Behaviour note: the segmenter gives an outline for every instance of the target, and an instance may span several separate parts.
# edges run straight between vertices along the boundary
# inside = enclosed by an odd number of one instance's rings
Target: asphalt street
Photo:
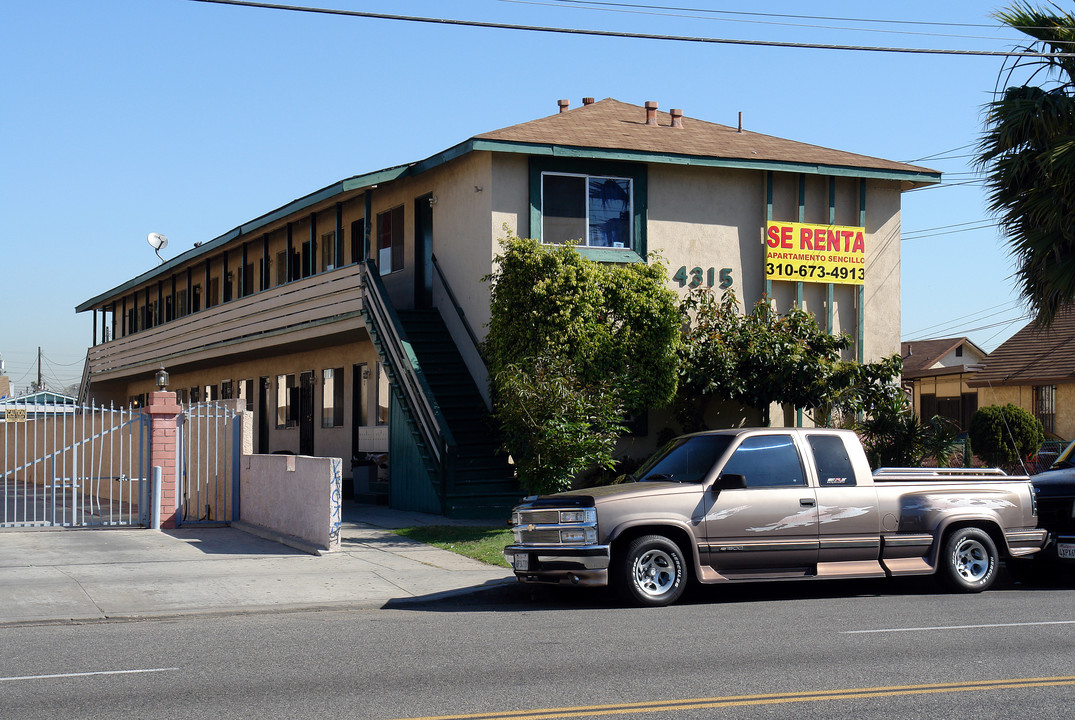
[[[995,590],[978,595],[941,594],[929,579],[756,585],[703,589],[678,606],[655,609],[624,608],[604,591],[500,586],[485,592],[425,602],[389,603],[381,609],[350,609],[38,626],[12,625],[0,628],[0,717],[114,718],[164,714],[187,718],[322,718],[326,716],[387,720],[418,718],[787,718],[1069,718],[1075,699],[1075,582],[1026,589],[1003,578]]]

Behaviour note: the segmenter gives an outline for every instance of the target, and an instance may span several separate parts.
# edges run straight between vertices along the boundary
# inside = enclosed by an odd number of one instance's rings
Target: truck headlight
[[[596,521],[596,511],[592,508],[581,510],[560,511],[559,516],[559,522],[562,524],[571,524],[592,523]]]
[[[591,527],[582,528],[560,529],[560,539],[562,544],[592,544],[596,543],[596,530]]]

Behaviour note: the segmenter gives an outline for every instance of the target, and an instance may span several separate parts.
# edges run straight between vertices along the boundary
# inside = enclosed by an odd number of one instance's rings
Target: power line
[[[568,7],[574,10],[584,10],[664,17],[691,19],[813,29],[879,33],[906,35],[996,41],[996,36],[959,35],[950,33],[934,33],[904,30],[795,23],[782,21],[733,18],[726,15],[748,14],[776,18],[807,19],[865,23],[871,21],[864,19],[830,18],[764,13],[740,13],[729,11],[717,11],[698,8],[685,8],[601,2],[588,2],[584,0],[570,0],[577,3]],[[565,0],[497,0],[505,3],[551,7],[558,7],[557,3]],[[915,23],[911,21],[893,21],[909,25],[923,25],[927,23]],[[1007,29],[1007,26],[997,25],[984,26],[996,29]],[[711,17],[711,14],[724,13],[721,17]]]
[[[986,222],[988,223],[975,226],[938,232],[919,234],[912,236],[908,234],[903,235],[903,240],[916,240],[952,234],[982,230],[994,227],[999,227],[999,223],[995,222]],[[921,233],[924,231],[918,231]]]
[[[726,15],[756,16],[830,21],[859,22],[864,23],[920,25],[948,27],[1003,28],[1011,27],[1015,29],[1025,30],[1032,29],[1053,29],[1033,26],[1009,26],[1005,24],[963,23],[911,20],[899,20],[868,18],[854,18],[827,16],[819,16],[741,11],[718,10],[657,5],[650,5],[631,3],[611,2],[596,0],[555,0],[561,3],[600,5],[676,10]]]
[[[913,54],[1033,58],[1056,58],[1075,57],[1075,53],[1042,53],[1019,51],[1000,51],[911,48],[813,43],[682,36],[513,24],[401,15],[275,4],[242,0],[191,0],[189,1],[233,6],[397,21],[492,29],[501,29],[543,33],[700,43],[789,48]]]
[[[904,161],[908,163],[915,163],[936,158],[947,155],[950,153],[957,152],[972,147],[976,146],[977,143],[970,143],[948,150],[936,153],[915,159]],[[969,157],[964,155],[962,156],[955,156],[958,157]]]
[[[1020,303],[1017,302],[1009,302],[996,305],[961,316],[905,334],[910,335],[921,335],[939,328],[952,325],[964,320],[975,319],[975,321],[998,314],[1014,308]],[[984,314],[997,309],[1002,309],[998,312],[985,315]]]
[[[906,193],[916,192],[961,186],[981,184],[985,183],[985,179],[977,179],[975,180],[966,180],[958,182],[948,183],[939,183],[915,188],[905,191]]]

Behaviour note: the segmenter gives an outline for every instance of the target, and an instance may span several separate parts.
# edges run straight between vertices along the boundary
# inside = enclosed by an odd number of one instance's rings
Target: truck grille
[[[519,512],[519,525],[523,526],[531,524],[536,525],[546,525],[557,524],[559,521],[559,510],[554,509],[552,510],[525,510]]]
[[[548,529],[542,528],[531,531],[523,527],[515,529],[515,539],[517,543],[524,544],[560,544],[560,535],[558,529]]]

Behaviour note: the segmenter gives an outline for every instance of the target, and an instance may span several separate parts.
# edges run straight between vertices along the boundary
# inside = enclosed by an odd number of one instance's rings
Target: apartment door
[[[314,456],[314,371],[304,371],[300,376],[299,409],[299,438],[300,442],[299,455]]]
[[[414,304],[416,309],[427,309],[432,307],[433,241],[433,208],[434,198],[432,194],[428,194],[415,199],[415,255]]]

